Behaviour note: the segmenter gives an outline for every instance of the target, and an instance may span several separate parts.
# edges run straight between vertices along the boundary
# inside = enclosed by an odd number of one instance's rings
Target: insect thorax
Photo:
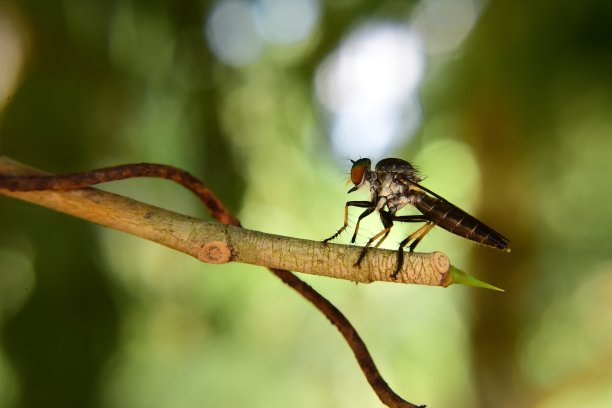
[[[393,214],[411,202],[411,196],[408,184],[397,182],[394,173],[381,172],[377,172],[375,177],[370,181],[371,199],[377,201],[381,208],[386,206],[389,211]]]

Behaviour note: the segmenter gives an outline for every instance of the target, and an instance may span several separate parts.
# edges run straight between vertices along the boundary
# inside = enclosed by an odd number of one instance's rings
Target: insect
[[[423,222],[424,224],[399,243],[397,267],[392,275],[394,279],[403,266],[404,256],[404,247],[410,243],[409,249],[411,253],[430,230],[437,225],[454,234],[488,246],[510,252],[510,241],[487,225],[446,200],[437,194],[419,184],[423,178],[411,163],[397,158],[386,158],[376,164],[374,171],[371,170],[371,159],[363,158],[353,162],[349,179],[354,185],[347,193],[356,191],[365,184],[370,183],[370,201],[348,201],[345,205],[344,224],[335,234],[323,241],[325,243],[336,238],[348,227],[348,207],[366,208],[358,217],[351,243],[355,242],[361,220],[374,212],[378,212],[384,228],[369,239],[360,254],[354,266],[359,266],[364,258],[367,250],[378,239],[374,247],[378,247],[387,237],[395,222]],[[408,204],[412,205],[422,213],[419,215],[396,215],[397,211]]]

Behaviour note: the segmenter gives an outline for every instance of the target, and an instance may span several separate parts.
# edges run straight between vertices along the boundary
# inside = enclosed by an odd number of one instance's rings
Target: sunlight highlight
[[[406,25],[386,23],[377,23],[364,26],[352,34],[320,67],[316,76],[316,92],[321,103],[331,115],[331,138],[334,149],[341,157],[379,157],[410,138],[421,120],[420,107],[417,98],[417,91],[422,79],[425,66],[421,41],[417,34]]]

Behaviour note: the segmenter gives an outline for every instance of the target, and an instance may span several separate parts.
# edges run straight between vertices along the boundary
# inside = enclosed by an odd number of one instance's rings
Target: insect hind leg
[[[421,240],[425,237],[425,235],[431,231],[435,225],[433,222],[429,222],[431,223],[426,224],[422,227],[420,228],[424,230],[416,237],[409,247],[409,252],[413,252],[416,247]]]
[[[404,252],[403,248],[411,241],[413,241],[409,247],[409,251],[413,252],[415,248],[422,239],[435,225],[431,220],[427,220],[426,224],[420,227],[401,242],[397,250],[398,256],[397,266],[391,277],[395,279],[400,270],[402,269],[404,261]]]

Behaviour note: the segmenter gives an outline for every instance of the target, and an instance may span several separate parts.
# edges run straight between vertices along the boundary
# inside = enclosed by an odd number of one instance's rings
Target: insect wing
[[[436,193],[425,187],[404,177],[398,177],[397,182],[407,184],[415,198],[413,205],[420,211],[431,219],[434,223],[450,232],[471,240],[503,250],[509,251],[510,241],[483,222],[472,216]]]

